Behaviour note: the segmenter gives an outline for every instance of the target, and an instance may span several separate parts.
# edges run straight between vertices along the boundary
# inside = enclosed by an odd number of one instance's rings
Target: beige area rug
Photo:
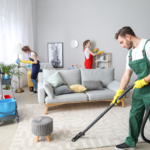
[[[90,103],[70,104],[49,108],[48,115],[46,116],[53,118],[54,124],[54,128],[53,132],[51,136],[51,142],[47,142],[45,137],[40,137],[39,142],[35,144],[35,137],[31,131],[31,122],[33,118],[40,116],[44,116],[44,105],[32,104],[26,105],[25,109],[20,113],[21,118],[18,129],[15,136],[11,149],[12,150],[79,150],[89,148],[96,148],[108,146],[114,146],[123,142],[128,134],[128,124],[129,112],[131,107],[127,105],[124,109],[120,106],[115,106],[100,120],[89,130],[86,132],[85,136],[79,138],[75,143],[70,140],[77,134],[82,131],[100,114],[105,110],[109,103],[103,102],[98,102],[94,103]],[[150,139],[150,125],[149,120],[146,126],[146,133],[149,134],[145,136]],[[144,141],[139,136],[139,142]]]

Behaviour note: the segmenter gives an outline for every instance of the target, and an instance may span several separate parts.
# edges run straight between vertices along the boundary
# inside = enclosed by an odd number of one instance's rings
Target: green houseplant
[[[20,68],[23,68],[27,70],[26,66],[22,66],[14,64],[11,64],[7,65],[2,62],[0,64],[0,68],[3,73],[7,73],[10,79],[11,77],[11,80],[13,76],[17,76],[19,80],[20,79],[21,79],[22,76],[25,75],[24,73],[20,71]],[[10,85],[5,85],[4,89],[9,90],[10,89]],[[16,83],[17,83],[14,79],[13,81]]]

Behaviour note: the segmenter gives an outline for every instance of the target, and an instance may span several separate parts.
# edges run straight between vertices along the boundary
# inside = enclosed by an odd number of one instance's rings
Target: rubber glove
[[[33,64],[33,61],[31,61],[27,60],[26,63],[31,64]]]
[[[24,61],[26,60],[20,60],[21,63],[27,63],[32,64],[33,62],[28,60]]]
[[[116,104],[121,102],[120,98],[117,102],[118,103],[115,103],[116,99],[126,90],[122,89],[119,89],[118,91],[117,89],[116,95],[115,95],[113,100],[110,104],[110,105],[113,104],[118,105]]]
[[[91,52],[96,53],[98,50],[98,48],[96,48]]]
[[[134,84],[135,84],[133,88],[133,89],[137,88],[141,88],[146,85],[150,83],[148,82],[146,82],[144,77],[143,79],[135,81]]]
[[[104,53],[104,51],[99,51],[98,54],[100,54]]]
[[[26,61],[24,60],[20,60],[21,63],[26,63]]]

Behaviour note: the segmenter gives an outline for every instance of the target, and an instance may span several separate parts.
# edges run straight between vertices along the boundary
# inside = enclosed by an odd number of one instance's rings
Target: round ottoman
[[[33,134],[36,135],[36,139],[35,142],[38,142],[39,140],[39,136],[46,136],[48,142],[50,142],[50,134],[52,133],[53,129],[53,119],[49,117],[45,116],[39,116],[41,117],[37,117],[33,119],[31,123],[32,131]]]

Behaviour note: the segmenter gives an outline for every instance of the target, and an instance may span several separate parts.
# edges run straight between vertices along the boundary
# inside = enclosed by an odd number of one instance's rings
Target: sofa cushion
[[[49,82],[48,83],[45,79],[43,82],[43,87],[46,93],[49,97],[53,98],[53,91],[52,87]]]
[[[55,95],[59,95],[64,94],[74,93],[74,91],[70,90],[70,88],[66,85],[61,85],[61,86],[54,88],[53,89]]]
[[[107,88],[115,92],[116,93],[119,88],[120,84],[120,82],[116,80],[113,80],[112,82],[107,85]],[[130,91],[128,91],[125,95],[125,96],[122,97],[125,98],[126,98],[130,96]],[[130,85],[129,85],[125,88],[127,89]]]
[[[102,82],[100,81],[83,81],[83,84],[87,90],[103,90]]]
[[[64,81],[66,82],[68,86],[76,84],[81,84],[81,74],[80,69],[66,70],[51,70],[43,69],[43,77],[45,78],[56,72],[59,72]]]
[[[83,85],[83,81],[102,81],[103,87],[105,87],[111,82],[114,80],[114,68],[111,68],[107,69],[81,69],[81,75],[82,83]]]
[[[115,97],[115,92],[112,91],[106,88],[103,89],[105,90],[99,90],[85,91],[85,92],[88,96],[89,101],[96,100],[102,100],[113,99],[114,95]]]
[[[47,96],[45,99],[45,102],[48,103],[59,103],[74,102],[87,101],[88,100],[88,96],[84,93],[72,93],[70,94],[65,94],[56,96],[54,95],[53,99]]]
[[[46,81],[50,83],[52,87],[56,87],[60,86],[64,84],[66,84],[60,75],[59,72],[55,72],[55,73],[45,78]]]
[[[79,93],[84,91],[87,90],[84,86],[79,84],[74,84],[76,85],[71,85],[70,88],[72,90],[75,92]]]
[[[115,92],[117,92],[117,91],[119,88],[120,82],[116,80],[113,80],[112,82],[107,85],[107,88]]]

